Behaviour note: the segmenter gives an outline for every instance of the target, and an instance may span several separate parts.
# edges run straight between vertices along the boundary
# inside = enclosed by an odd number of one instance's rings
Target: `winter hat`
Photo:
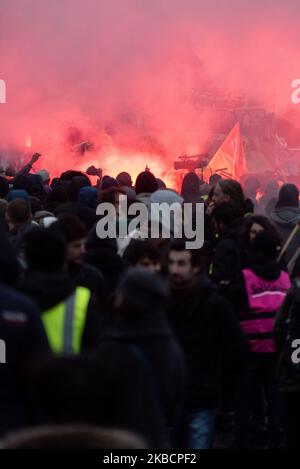
[[[36,172],[36,174],[40,176],[42,179],[42,180],[44,183],[48,181],[49,179],[50,181],[50,175],[48,171],[44,169],[42,169]]]
[[[292,184],[284,184],[281,188],[279,192],[278,202],[276,207],[299,207],[299,191],[296,185]]]
[[[28,183],[27,190],[30,195],[33,195],[42,192],[44,192],[44,186],[43,181],[40,175],[36,174],[29,174],[28,177]]]
[[[151,203],[160,203],[158,204],[164,203],[168,203],[166,204],[171,205],[174,203],[178,203],[182,204],[184,201],[184,199],[174,191],[170,189],[162,189],[156,191],[151,195],[150,200]]]
[[[117,175],[116,179],[118,182],[120,186],[132,187],[132,180],[130,174],[126,172],[122,172]]]
[[[101,186],[101,190],[105,190],[109,189],[113,187],[119,187],[119,184],[117,180],[109,176],[104,176],[104,177],[102,180]]]
[[[140,173],[137,177],[135,186],[136,194],[138,195],[142,193],[152,193],[156,191],[158,187],[158,184],[156,179],[154,175],[149,171],[145,171]]]
[[[159,190],[153,193],[150,198],[151,216],[151,221],[154,222],[155,221],[166,227],[170,227],[170,232],[174,235],[176,226],[182,226],[182,219],[181,212],[178,212],[176,217],[174,212],[167,209],[162,209],[162,207],[159,208],[158,206],[152,204],[167,204],[169,207],[176,203],[177,204],[182,205],[185,200],[174,191],[169,189],[165,189],[163,190]]]
[[[138,268],[130,268],[124,276],[119,285],[119,290],[123,297],[125,310],[133,314],[154,313],[163,310],[168,300],[168,288],[164,279],[158,275]]]
[[[12,190],[7,194],[6,199],[9,203],[10,202],[16,199],[22,199],[26,201],[29,201],[29,195],[27,192],[27,191],[20,189],[16,189]]]
[[[157,184],[157,189],[159,190],[168,188],[167,187],[165,183],[162,179],[158,178],[156,178]]]
[[[47,196],[47,203],[51,203],[55,202],[59,204],[67,203],[68,201],[68,197],[66,189],[62,186],[61,186],[57,185],[59,186],[54,187],[51,192]]]
[[[66,189],[70,200],[72,202],[76,202],[78,201],[79,193],[82,187],[91,187],[91,184],[89,180],[86,176],[75,176],[67,187]]]
[[[92,187],[82,187],[80,190],[79,194],[79,198],[78,200],[80,204],[86,207],[94,209],[96,208],[97,201],[98,191],[96,188]]]
[[[278,253],[278,249],[280,245],[280,240],[277,236],[264,230],[256,235],[250,247],[251,252],[257,255],[262,255],[266,258],[271,259],[275,259]]]

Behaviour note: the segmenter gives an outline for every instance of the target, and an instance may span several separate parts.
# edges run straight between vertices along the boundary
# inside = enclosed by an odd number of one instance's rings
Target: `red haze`
[[[300,77],[300,34],[298,24],[300,17],[300,3],[292,0],[276,1],[213,0],[209,2],[197,0],[0,0],[0,77],[5,80],[7,87],[7,103],[0,106],[0,147],[13,147],[43,152],[44,157],[40,165],[51,170],[53,175],[69,167],[85,169],[89,164],[97,164],[113,175],[122,170],[130,171],[134,176],[147,165],[159,176],[168,177],[167,171],[179,154],[196,153],[203,150],[210,137],[213,110],[200,111],[195,104],[195,93],[246,96],[248,106],[264,107],[269,112],[275,112],[282,118],[287,117],[286,125],[297,125],[300,107],[291,103],[291,81]],[[94,152],[81,156],[72,151],[66,140],[67,129],[73,125],[80,129],[82,140],[94,141]]]

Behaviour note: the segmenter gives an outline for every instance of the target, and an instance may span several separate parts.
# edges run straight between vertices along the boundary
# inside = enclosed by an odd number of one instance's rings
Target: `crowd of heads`
[[[184,177],[179,191],[170,188],[147,169],[138,175],[135,182],[127,171],[120,172],[116,178],[106,174],[93,185],[87,174],[69,169],[53,180],[46,169],[34,172],[32,167],[36,159],[32,159],[29,165],[18,172],[9,170],[1,172],[0,179],[1,261],[0,284],[28,297],[36,304],[43,319],[48,310],[75,301],[72,295],[80,295],[79,287],[85,287],[95,300],[91,317],[99,316],[83,335],[89,344],[88,349],[99,357],[106,357],[101,338],[117,324],[119,328],[114,340],[122,342],[122,335],[139,327],[146,336],[154,327],[161,328],[161,335],[167,334],[157,316],[166,318],[172,297],[187,304],[193,310],[195,301],[190,299],[203,294],[205,299],[216,293],[225,298],[233,311],[236,306],[231,298],[230,288],[247,268],[264,278],[274,281],[282,270],[292,279],[298,277],[300,266],[294,254],[300,246],[300,239],[294,239],[296,247],[280,256],[284,243],[300,219],[299,190],[294,184],[285,183],[280,187],[276,181],[268,181],[263,184],[255,177],[249,176],[241,183],[232,179],[225,179],[214,173],[206,184],[196,172],[189,172]],[[162,203],[170,206],[174,204],[204,204],[204,243],[202,249],[187,249],[185,238],[177,239],[171,233],[169,238],[143,239],[138,228],[124,238],[98,238],[96,227],[100,217],[96,212],[100,204],[112,204],[116,209],[116,222],[127,226],[132,218],[119,210],[120,196],[126,196],[128,205],[139,202],[145,205],[150,213],[152,204]],[[123,440],[142,448],[151,444],[148,429],[136,437],[120,435],[119,444],[122,448]],[[39,445],[47,445],[43,439],[49,433],[50,442],[53,437],[50,430],[41,429],[41,434],[33,434]],[[27,433],[20,444],[17,437],[7,440],[7,447],[26,446]],[[72,392],[79,395],[82,386],[79,366],[78,381],[74,378]],[[87,425],[94,424],[88,413],[81,423]],[[127,424],[124,429],[138,433],[137,426]],[[70,438],[70,429],[60,428],[65,438]],[[209,336],[212,325],[205,322],[204,329]],[[187,335],[181,344],[185,355],[185,343],[190,343]],[[118,417],[111,424],[122,429]],[[101,397],[107,395],[105,378]],[[130,407],[128,395],[121,405]],[[45,425],[59,422],[46,418]],[[56,367],[51,378],[51,364],[48,378],[55,379]],[[186,355],[188,373],[190,360],[196,360]],[[72,369],[72,364],[67,361],[63,368]],[[181,222],[193,224],[194,210],[191,219]],[[79,357],[87,352],[82,344]],[[83,429],[80,436],[85,440],[87,430]],[[94,431],[90,441],[96,438],[98,429]],[[67,418],[60,423],[66,425],[71,423]],[[52,398],[64,400],[62,394]],[[55,405],[55,401],[46,403],[50,407]],[[168,327],[174,332],[173,328],[171,319]],[[206,281],[198,288],[198,281]],[[142,362],[147,361],[143,356],[139,357]],[[163,224],[163,216],[157,220]],[[266,265],[270,271],[264,273]]]

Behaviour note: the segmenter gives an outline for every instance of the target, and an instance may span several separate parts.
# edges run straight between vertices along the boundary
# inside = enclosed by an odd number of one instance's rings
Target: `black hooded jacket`
[[[300,339],[300,280],[298,277],[294,282],[291,289],[288,293],[284,302],[277,315],[275,324],[274,333],[276,345],[280,356],[278,364],[278,377],[280,389],[282,392],[291,393],[297,393],[300,399],[300,364],[293,363],[292,359],[292,355],[295,351],[299,358],[299,354],[293,346],[292,348],[293,341]],[[298,349],[300,348],[298,344]]]
[[[116,239],[112,239],[108,238],[104,239],[100,239],[97,235],[96,228],[96,224],[89,233],[86,242],[86,249],[85,262],[97,268],[103,274],[110,294],[113,292],[121,277],[121,276],[125,269],[125,264],[121,257],[117,254],[117,244]]]
[[[239,237],[245,218],[242,217],[237,219],[226,228],[219,238],[212,259],[212,278],[217,284],[223,281],[227,281],[235,277],[240,268],[241,262],[240,244]]]
[[[234,314],[229,303],[223,297],[219,295],[214,284],[203,274],[192,287],[182,290],[173,290],[168,310],[168,318],[178,340],[184,352],[187,364],[188,380],[188,394],[186,404],[187,408],[194,409],[217,407],[221,396],[221,380],[226,365],[228,372],[235,372],[240,366],[243,360],[243,356],[248,352],[248,347],[244,338],[237,318]]]
[[[58,205],[53,211],[56,217],[65,214],[71,214],[77,216],[84,224],[87,230],[90,230],[97,220],[96,211],[83,206],[77,202],[69,202]]]
[[[150,314],[141,315],[139,319],[133,322],[120,323],[110,328],[104,336],[97,354],[102,359],[106,356],[119,362],[120,370],[127,365],[127,379],[133,384],[136,379],[133,369],[138,366],[146,370],[150,380],[148,393],[153,394],[156,403],[145,412],[160,412],[166,433],[167,428],[175,428],[180,419],[184,401],[185,379],[185,365],[182,352],[164,314],[154,311]],[[138,409],[133,410],[130,405],[125,411],[126,406],[131,401],[130,394],[120,394],[120,401],[115,404],[120,410],[120,415],[127,413],[129,418],[134,426],[131,430],[139,432],[139,426],[144,424],[138,418]],[[157,436],[150,435],[146,429],[142,429],[142,435],[149,439],[153,445]],[[133,416],[129,416],[132,411]]]
[[[66,357],[45,364],[34,378],[34,386],[35,398],[45,417],[45,423],[82,422],[121,429],[134,432],[144,437],[151,448],[162,448],[167,446],[167,425],[175,425],[180,412],[183,400],[184,382],[184,367],[182,355],[177,343],[163,315],[153,310],[153,314],[141,315],[136,322],[123,321],[116,324],[105,334],[98,349],[91,354],[79,357]]]
[[[55,274],[30,271],[27,271],[19,285],[20,290],[24,292],[34,300],[42,312],[46,311],[56,306],[60,303],[64,301],[74,292],[76,285],[67,274],[61,273],[55,273]],[[82,350],[93,348],[98,345],[100,336],[103,332],[103,316],[96,298],[93,294],[89,301],[86,320],[82,341]]]
[[[47,341],[41,321],[39,309],[30,299],[11,288],[16,283],[18,274],[18,266],[16,258],[3,229],[0,226],[0,340],[4,341],[6,352],[6,363],[0,363],[0,435],[29,425],[32,421],[33,409],[28,399],[27,386],[28,370],[34,358],[41,355],[50,353]]]
[[[16,254],[12,246],[1,222],[0,223],[0,283],[10,286],[14,286],[17,281],[20,269],[16,256]]]
[[[59,206],[67,203],[68,202],[68,198],[67,193],[64,187],[62,186],[58,186],[53,188],[51,192],[47,194],[47,197],[44,206],[45,210],[52,212],[54,212]]]
[[[40,318],[40,313],[37,307],[29,298],[0,283],[0,340],[4,341],[6,350],[6,363],[0,363],[0,435],[28,426],[33,423],[34,415],[34,403],[30,402],[28,391],[28,374],[33,361],[38,357],[50,354],[48,343],[45,334]]]
[[[183,397],[184,383],[184,362],[183,355],[175,337],[163,313],[157,313],[153,311],[152,313],[139,318],[136,322],[120,323],[115,325],[108,329],[102,339],[101,346],[110,344],[112,348],[117,345],[121,348],[133,345],[142,349],[145,356],[151,364],[157,375],[155,378],[158,382],[162,395],[164,411],[170,426],[173,425],[178,415],[177,407],[180,406],[180,401]]]
[[[283,242],[285,242],[295,226],[300,220],[300,209],[297,207],[280,207],[276,208],[271,212],[270,217],[271,221],[276,225],[280,234],[282,238]],[[286,262],[289,262],[295,252],[300,246],[300,233],[298,232],[290,244],[288,248],[285,256]]]
[[[77,286],[82,286],[88,288],[97,298],[100,305],[104,307],[106,300],[106,286],[104,277],[102,273],[97,269],[93,266],[86,263],[78,263],[70,262],[68,266],[68,273],[73,281]]]

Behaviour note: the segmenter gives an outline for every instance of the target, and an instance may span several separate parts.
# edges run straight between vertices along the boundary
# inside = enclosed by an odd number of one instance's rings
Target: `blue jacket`
[[[29,299],[25,296],[6,286],[0,283],[0,335],[1,345],[0,362],[4,361],[7,363],[0,363],[0,435],[4,435],[6,432],[18,429],[27,426],[32,422],[33,416],[33,410],[30,406],[28,400],[27,382],[29,366],[33,359],[49,353],[49,348],[40,317],[40,312],[36,305]]]

